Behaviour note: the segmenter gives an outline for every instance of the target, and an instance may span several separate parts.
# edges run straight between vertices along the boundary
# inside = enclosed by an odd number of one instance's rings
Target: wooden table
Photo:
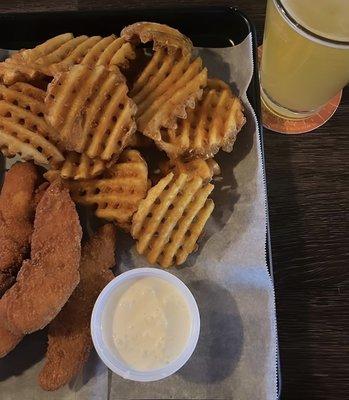
[[[276,278],[276,289],[282,374],[282,399],[293,400],[336,400],[349,398],[349,247],[348,239],[349,233],[349,92],[348,87],[344,92],[341,106],[331,120],[315,132],[298,136],[286,136],[265,131],[266,164],[274,266]],[[156,7],[196,5],[237,5],[248,14],[257,27],[258,36],[261,43],[265,13],[266,0],[249,0],[215,1],[195,0],[191,1],[175,0],[150,1],[74,0],[41,0],[33,1],[21,0],[4,1],[0,1],[0,12],[12,12],[109,8]]]

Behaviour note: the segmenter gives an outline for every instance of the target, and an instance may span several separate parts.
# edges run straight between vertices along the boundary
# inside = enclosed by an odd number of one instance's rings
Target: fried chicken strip
[[[51,184],[43,195],[37,207],[31,244],[31,259],[24,261],[16,282],[4,295],[0,301],[0,357],[11,351],[24,335],[43,328],[57,315],[72,293],[79,281],[80,245],[82,232],[75,206],[70,197],[68,190],[64,189],[58,180]]]
[[[16,279],[14,274],[11,269],[7,272],[0,272],[0,299],[4,293],[14,284]]]
[[[46,362],[38,377],[40,386],[46,390],[56,390],[70,381],[79,371],[87,360],[92,344],[90,333],[90,319],[94,304],[99,294],[105,286],[114,276],[110,269],[115,265],[115,258],[114,254],[115,248],[116,230],[113,224],[107,224],[100,228],[83,247],[80,268],[80,282],[65,306],[49,326],[48,341],[48,347],[46,355]]]
[[[5,175],[4,183],[1,191],[0,200],[0,272],[5,272],[5,276],[1,276],[0,281],[5,281],[9,282],[9,272],[12,275],[16,273],[28,251],[29,247],[30,239],[32,233],[35,210],[34,195],[39,178],[36,167],[32,163],[27,162],[14,164]]]
[[[13,333],[7,328],[5,323],[6,313],[6,308],[1,306],[1,299],[0,301],[0,358],[8,354],[11,350],[15,348],[17,344],[21,341],[24,336],[24,335],[19,333],[17,334]]]
[[[16,263],[11,267],[7,268],[6,270],[0,271],[0,299],[6,291],[15,283],[18,270],[18,266]],[[37,205],[41,199],[46,190],[50,183],[45,182],[36,189],[32,200],[33,208],[36,209]],[[21,254],[18,258],[23,256]],[[2,239],[0,236],[0,241]],[[10,225],[13,226],[15,225]]]

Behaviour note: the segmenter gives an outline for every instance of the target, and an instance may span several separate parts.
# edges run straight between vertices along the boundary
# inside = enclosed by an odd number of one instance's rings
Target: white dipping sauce
[[[113,321],[113,339],[117,350],[124,361],[132,368],[139,371],[148,371],[161,368],[175,359],[181,354],[185,347],[191,330],[191,321],[189,308],[181,292],[171,284],[161,278],[153,277],[145,277],[135,281],[122,293],[116,305]]]

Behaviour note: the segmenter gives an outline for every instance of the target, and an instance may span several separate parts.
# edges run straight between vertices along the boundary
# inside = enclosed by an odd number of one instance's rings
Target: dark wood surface
[[[276,280],[276,290],[282,375],[282,400],[330,400],[349,399],[349,205],[349,87],[344,92],[342,102],[334,117],[324,126],[312,133],[298,136],[286,136],[265,131],[265,143],[268,196],[269,200],[273,257]],[[262,39],[266,0],[206,1],[202,0],[184,1],[180,0],[138,1],[87,0],[83,1],[65,0],[56,1],[52,0],[26,1],[0,1],[0,12],[10,12],[118,8],[208,5],[237,5],[247,13],[256,26],[260,43]]]

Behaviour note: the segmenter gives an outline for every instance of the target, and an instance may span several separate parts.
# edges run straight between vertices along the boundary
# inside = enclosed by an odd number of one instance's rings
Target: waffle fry
[[[113,35],[110,36],[103,38],[86,54],[81,63],[86,65],[93,66],[103,65],[104,66],[111,70],[115,70],[115,67],[122,68],[128,68],[130,61],[134,59],[136,55],[134,48],[130,43],[125,41],[123,38],[119,38]]]
[[[169,55],[163,48],[154,53],[150,61],[142,73],[136,81],[130,93],[130,95],[137,105],[138,109],[137,114],[137,124],[138,130],[157,142],[162,142],[163,131],[167,132],[165,128],[175,127],[177,123],[177,118],[186,118],[187,114],[187,108],[194,108],[197,100],[201,98],[203,90],[207,82],[207,72],[206,68],[202,68],[202,60],[198,58],[191,62],[189,55],[185,56],[178,56],[178,54]]]
[[[117,163],[112,166],[108,171],[107,169],[102,177],[103,178],[83,181],[66,181],[65,183],[69,189],[73,200],[80,204],[89,205],[97,206],[95,213],[97,217],[116,222],[117,225],[126,230],[130,230],[131,217],[138,208],[139,202],[145,197],[148,187],[148,169],[146,163],[137,150],[125,150],[121,155]],[[45,178],[51,182],[60,174],[56,171],[49,171],[45,174]]]
[[[121,32],[121,37],[125,38],[128,41],[145,43],[153,41],[153,49],[158,50],[162,48],[166,48],[169,54],[172,54],[178,50],[180,50],[184,56],[192,53],[193,47],[191,40],[177,30],[164,24],[149,22],[138,22],[124,28]]]
[[[74,180],[78,181],[91,179],[95,178],[100,175],[105,171],[106,167],[106,163],[98,158],[92,159],[88,157],[84,154],[73,152],[68,152],[64,154],[65,159],[60,169],[51,169],[45,173],[46,179],[52,182],[56,179],[59,178],[66,180]]]
[[[198,177],[202,179],[204,183],[208,183],[212,180],[213,176],[219,175],[221,172],[219,165],[212,159],[202,160],[204,159],[195,159],[188,161],[183,161],[179,159],[174,160],[168,160],[164,162],[160,163],[160,169],[163,175],[167,175],[169,172],[173,172],[176,177],[183,173],[187,174],[191,178]]]
[[[0,63],[0,81],[6,85],[11,85],[19,80],[24,82],[34,80],[42,76],[42,73],[34,66],[28,65],[20,61],[16,61],[11,55],[11,57]]]
[[[196,243],[202,231],[207,220],[213,211],[214,203],[208,197],[214,186],[210,184],[203,184],[202,178],[196,177],[190,179],[187,174],[181,174],[175,179],[173,173],[170,173],[149,190],[146,198],[139,204],[138,211],[133,215],[131,234],[137,241],[137,250],[139,254],[145,255],[151,264],[157,263],[166,268],[184,263],[190,253],[196,249]]]
[[[84,180],[94,178],[102,174],[106,167],[105,162],[97,158],[91,159],[87,155],[74,152],[69,152],[65,154],[65,160],[59,172],[62,179]]]
[[[64,33],[49,39],[32,49],[24,49],[18,52],[13,54],[12,59],[21,62],[25,62],[29,64],[35,62],[39,64],[47,64],[43,61],[46,57],[50,57],[50,61],[56,62],[62,59],[66,55],[70,53],[72,49],[76,47],[76,45],[87,38],[87,36],[81,36],[75,39],[72,33]],[[72,43],[73,39],[75,41]]]
[[[217,79],[209,79],[202,98],[195,109],[189,110],[187,119],[179,120],[176,128],[171,128],[163,131],[162,140],[157,144],[161,149],[165,150],[170,158],[177,158],[181,156],[185,158],[199,157],[204,158],[211,158],[218,152],[220,148],[227,152],[231,152],[238,133],[241,129],[245,122],[241,101],[233,95],[228,85]]]
[[[121,38],[118,38],[113,35],[103,38],[100,36],[95,36],[89,37],[84,35],[75,37],[70,33],[66,33],[52,38],[32,49],[23,50],[15,53],[9,58],[0,64],[0,76],[5,84],[11,84],[18,81],[26,81],[36,79],[43,75],[52,76],[59,72],[65,71],[73,65],[82,64],[93,66],[102,65],[109,69],[119,72],[118,67],[126,68],[131,60],[135,58],[135,53],[132,45]]]
[[[136,108],[135,104],[127,95],[128,89],[125,83],[121,80],[119,75],[107,70],[102,66],[98,66],[92,69],[84,65],[75,65],[67,72],[58,74],[49,85],[45,102],[47,109],[46,120],[60,133],[51,139],[58,141],[66,150],[85,154],[91,158],[99,158],[106,161],[116,158],[127,145],[130,138],[136,130],[136,125],[134,119]]]
[[[91,159],[84,154],[81,154],[73,152],[69,152],[64,154],[65,159],[61,168],[60,169],[60,176],[65,179],[72,179],[76,180],[93,178],[101,174],[105,168],[105,163],[101,160],[97,159]],[[10,87],[17,91],[34,99],[33,107],[36,107],[34,111],[38,113],[42,116],[45,108],[44,101],[46,93],[43,91],[26,83],[18,82]],[[9,93],[7,100],[11,101],[16,100],[13,93]],[[26,106],[25,102],[21,105]]]
[[[43,68],[43,63],[37,63],[36,61],[46,54],[54,53],[54,51],[70,42],[73,38],[72,33],[67,33],[55,37],[39,45],[33,49],[23,50],[13,54],[10,57],[0,64],[0,76],[3,82],[8,85],[18,81],[26,81],[38,78],[43,75],[42,66]]]
[[[57,147],[48,140],[49,137],[54,135],[53,129],[46,122],[44,118],[44,104],[42,100],[45,96],[45,92],[26,83],[17,83],[8,88],[0,84],[0,149],[3,154],[9,157],[20,155],[23,160],[32,160],[37,164],[47,167],[49,165],[57,166],[65,159]]]
[[[31,106],[37,106],[37,109],[38,113],[42,113],[43,115],[44,109],[44,104],[45,95],[46,95],[45,91],[34,86],[30,84],[22,82],[18,82],[12,85],[11,84],[11,88],[15,90],[17,92],[29,97],[34,100],[35,100],[34,104]],[[14,97],[13,100],[17,100]],[[26,106],[25,102],[24,104],[23,102],[24,106]],[[10,102],[13,99],[11,98]],[[44,116],[42,115],[40,114],[40,116]]]

